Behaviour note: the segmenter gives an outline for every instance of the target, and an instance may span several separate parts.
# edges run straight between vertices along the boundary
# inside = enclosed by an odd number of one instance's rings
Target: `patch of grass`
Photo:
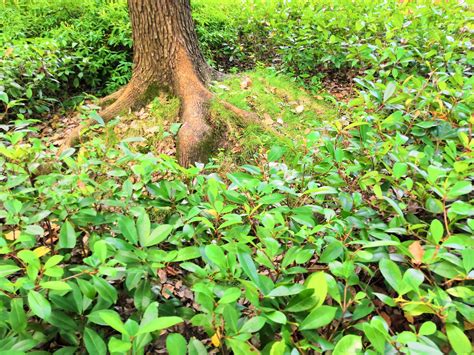
[[[230,78],[221,83],[214,85],[213,90],[220,99],[227,101],[239,108],[257,113],[262,123],[244,126],[240,124],[235,115],[217,103],[212,108],[212,120],[218,124],[225,131],[226,141],[231,145],[228,150],[233,152],[233,160],[241,163],[251,158],[263,148],[267,149],[274,145],[279,145],[285,147],[288,153],[286,157],[289,163],[295,156],[295,142],[300,140],[304,133],[322,125],[327,121],[333,121],[338,115],[335,106],[327,102],[320,96],[316,97],[298,86],[291,78],[277,73],[270,69],[256,69]]]

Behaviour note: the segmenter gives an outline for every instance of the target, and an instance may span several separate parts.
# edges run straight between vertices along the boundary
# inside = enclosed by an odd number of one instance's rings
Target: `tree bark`
[[[206,62],[199,48],[198,41],[191,13],[190,0],[129,0],[128,3],[132,29],[134,49],[134,64],[132,78],[121,98],[105,110],[102,115],[114,117],[121,105],[120,101],[125,95],[125,106],[131,106],[136,99],[141,100],[135,96],[144,96],[148,90],[155,88],[170,91],[181,99],[181,118],[182,126],[178,134],[178,159],[181,164],[186,166],[198,161],[204,162],[208,158],[212,136],[212,131],[207,121],[207,110],[211,96],[206,87],[212,76],[212,71]]]
[[[134,52],[132,77],[129,83],[117,92],[101,100],[102,104],[112,103],[98,112],[106,122],[127,110],[137,108],[142,105],[158,90],[165,90],[179,97],[181,102],[180,116],[182,125],[178,133],[177,150],[179,164],[186,166],[198,162],[206,163],[214,144],[213,131],[208,121],[210,103],[213,97],[212,93],[207,89],[207,85],[218,73],[209,67],[200,50],[191,13],[190,0],[128,0],[129,14],[131,20]],[[253,116],[225,102],[223,106],[245,119],[253,118]],[[71,134],[65,146],[73,145],[72,141],[79,137],[80,127]]]

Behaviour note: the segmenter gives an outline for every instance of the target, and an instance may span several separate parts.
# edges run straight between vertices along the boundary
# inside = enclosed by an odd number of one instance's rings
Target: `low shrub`
[[[29,131],[27,122],[12,123],[0,137],[0,156],[3,235],[0,239],[0,251],[5,257],[0,264],[0,349],[23,352],[45,348],[58,354],[87,350],[91,354],[152,351],[167,346],[169,353],[205,353],[215,348],[240,354],[252,353],[321,352],[332,350],[334,354],[345,354],[364,349],[366,354],[394,352],[440,354],[451,348],[458,354],[470,353],[471,344],[465,333],[473,321],[471,276],[473,243],[472,152],[474,141],[466,133],[473,120],[459,117],[456,125],[440,119],[427,120],[403,110],[389,113],[403,91],[379,88],[385,97],[385,107],[371,113],[353,103],[344,120],[315,122],[304,139],[294,139],[294,152],[276,144],[236,170],[224,173],[217,161],[205,167],[181,168],[172,157],[137,152],[132,143],[138,138],[129,138],[113,148],[97,136],[73,156],[73,148],[59,157]],[[360,94],[368,107],[380,107],[376,97]]]
[[[250,0],[242,1],[242,6],[236,6],[234,1],[205,1],[195,0],[193,6],[197,30],[203,50],[214,65],[225,71],[233,67],[248,68],[259,62],[271,65],[305,83],[314,90],[320,90],[319,80],[326,74],[340,71],[355,70],[371,79],[386,78],[402,80],[410,75],[428,76],[431,70],[447,68],[462,75],[469,75],[472,64],[469,19],[472,14],[462,2],[440,2],[434,5],[427,1],[401,3],[395,0],[386,2],[358,1],[274,1],[262,2]],[[71,96],[84,92],[91,92],[101,96],[128,82],[131,65],[131,34],[125,1],[89,0],[76,12],[76,4],[68,0],[58,1],[56,10],[41,0],[33,6],[24,0],[25,7],[9,7],[0,18],[2,26],[3,49],[0,61],[0,72],[4,79],[0,89],[16,102],[12,112],[40,113],[44,111],[44,101],[63,96],[64,92]],[[59,51],[58,58],[70,58],[66,63],[59,62],[51,67],[60,66],[57,74],[53,69],[50,78],[59,82],[54,94],[42,95],[42,90],[34,90],[29,98],[20,72],[11,69],[25,65],[34,68],[31,77],[42,77],[41,55],[35,64],[31,62],[38,51],[44,51],[44,41],[32,42],[28,39],[38,37],[49,38],[48,43]],[[40,27],[28,26],[25,17],[42,23]],[[50,21],[38,21],[46,13]],[[15,56],[6,56],[13,49]],[[67,12],[73,12],[75,16],[66,16]],[[20,84],[21,90],[11,82]]]
[[[215,86],[217,92],[242,108],[254,107],[255,97],[271,116],[283,118],[286,140],[261,132],[260,146],[252,141],[256,156],[233,169],[219,160],[184,170],[170,156],[157,156],[134,144],[143,140],[132,136],[116,145],[106,141],[107,135],[96,136],[77,151],[69,149],[56,158],[56,148],[36,136],[34,122],[23,119],[0,126],[0,254],[0,351],[46,351],[62,354],[87,351],[92,354],[149,352],[166,347],[171,354],[217,352],[280,354],[332,351],[334,355],[359,353],[462,354],[472,353],[473,295],[473,140],[472,61],[468,7],[459,2],[341,2],[330,2],[246,2],[242,9],[226,1],[195,2],[195,17],[205,52],[228,57],[242,67],[262,60],[294,75],[296,81],[317,81],[319,70],[358,69],[357,93],[348,103],[337,103],[327,116],[307,106],[286,116],[280,102],[269,100],[288,79],[273,79],[262,74],[249,74],[255,86],[237,94],[238,80]],[[15,48],[2,57],[3,75],[9,80],[0,93],[0,102],[28,113],[50,105],[49,98],[80,80],[75,90],[106,90],[126,79],[130,43],[124,3],[107,1],[101,16],[89,21],[64,23],[41,39],[21,39],[28,49]],[[55,77],[39,77],[39,67],[28,52],[39,48],[49,52],[37,58]],[[83,62],[97,54],[105,64]],[[10,79],[25,88],[15,92]],[[97,53],[96,43],[103,43],[105,52]],[[124,59],[123,71],[112,63]],[[81,77],[67,70],[71,67],[83,73]],[[29,73],[25,80],[16,79],[21,73]],[[21,66],[11,64],[29,57]],[[112,78],[111,67],[119,71]]]

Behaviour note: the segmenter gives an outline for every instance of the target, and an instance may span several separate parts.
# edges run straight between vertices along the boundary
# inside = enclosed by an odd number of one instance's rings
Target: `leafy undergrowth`
[[[284,81],[288,79],[264,73],[250,73],[214,88],[223,97],[270,117],[278,134],[280,114],[291,143],[275,139],[231,172],[226,160],[184,170],[168,154],[154,155],[130,135],[113,145],[116,134],[96,135],[76,153],[68,149],[57,160],[52,145],[33,136],[35,128],[26,120],[4,127],[0,145],[2,176],[0,199],[3,203],[0,276],[1,302],[0,349],[23,352],[35,349],[63,354],[86,351],[92,354],[143,352],[166,347],[171,354],[202,353],[216,349],[224,353],[246,354],[257,352],[277,354],[333,351],[333,354],[376,353],[442,354],[451,351],[462,355],[472,351],[468,335],[474,321],[472,288],[474,211],[472,203],[472,139],[465,134],[472,123],[461,116],[456,127],[444,120],[405,120],[400,112],[384,113],[402,94],[390,86],[373,90],[373,100],[363,92],[348,105],[340,104],[326,117],[319,111],[326,107]],[[173,99],[152,104],[149,114],[172,122],[178,106]],[[382,94],[386,107],[372,114],[366,112]],[[338,110],[345,115],[334,119]]]
[[[117,84],[129,70],[125,49],[130,42],[123,1],[111,1],[101,11],[101,22],[89,7],[80,8],[89,14],[44,34],[63,32],[64,43],[43,44],[49,39],[32,39],[27,51],[4,49],[0,76],[10,79],[0,87],[0,98],[12,121],[0,127],[0,326],[0,351],[48,353],[139,354],[167,349],[172,354],[236,353],[291,354],[301,353],[366,354],[469,354],[472,350],[474,290],[472,286],[474,261],[473,150],[473,93],[470,11],[463,2],[353,2],[341,0],[329,7],[326,2],[285,1],[265,2],[269,7],[257,7],[249,0],[242,9],[229,0],[221,3],[234,11],[231,16],[221,14],[217,0],[198,3],[195,14],[204,48],[223,48],[214,58],[233,57],[242,62],[262,59],[311,83],[316,68],[357,68],[356,93],[350,102],[336,102],[328,96],[314,98],[285,78],[265,69],[247,73],[212,87],[219,97],[258,113],[264,125],[241,127],[217,104],[212,107],[212,122],[224,132],[225,149],[208,164],[185,169],[177,165],[173,156],[178,101],[161,96],[145,110],[103,126],[101,118],[91,111],[88,115],[99,122],[80,149],[66,150],[58,158],[52,140],[43,139],[34,120],[26,121],[27,114],[47,110],[49,100],[84,78],[84,87],[93,88],[103,76]],[[4,32],[6,37],[22,33],[26,22],[15,16],[15,30]],[[53,17],[48,22],[36,21],[33,26],[57,26]],[[39,63],[50,69],[47,81]],[[58,23],[68,15],[57,9]],[[17,10],[0,14],[6,19]]]
[[[445,1],[419,0],[415,1],[381,0],[374,1],[330,0],[192,0],[193,14],[202,51],[215,67],[224,70],[234,69],[247,70],[259,63],[275,67],[304,83],[313,91],[321,90],[321,79],[325,77],[352,79],[355,73],[367,71],[371,77],[397,79],[404,73],[430,72],[425,63],[433,64],[432,68],[458,61],[472,65],[471,35],[473,11],[466,1],[451,0]],[[131,73],[132,49],[131,29],[125,0],[84,0],[80,2],[69,0],[7,0],[0,2],[0,118],[5,110],[8,119],[18,113],[30,116],[47,114],[53,108],[60,106],[71,107],[79,102],[84,91],[101,95],[112,92],[128,82]]]

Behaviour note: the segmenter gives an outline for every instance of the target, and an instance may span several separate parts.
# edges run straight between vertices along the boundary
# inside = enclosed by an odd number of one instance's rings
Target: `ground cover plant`
[[[473,171],[472,11],[465,2],[333,1],[243,1],[239,8],[233,1],[193,1],[194,15],[203,51],[216,68],[242,72],[211,86],[216,96],[243,109],[255,111],[266,125],[235,126],[218,104],[210,109],[217,125],[226,126],[228,144],[207,164],[184,168],[175,162],[173,140],[179,129],[177,100],[159,96],[147,109],[104,124],[89,101],[82,114],[95,121],[82,145],[59,153],[46,127],[57,118],[57,107],[81,103],[85,93],[100,96],[127,82],[131,63],[131,35],[124,1],[88,1],[82,2],[6,1],[1,9],[0,104],[3,108],[0,136],[0,350],[11,354],[36,353],[142,354],[166,349],[171,354],[235,353],[290,354],[322,353],[345,354],[468,354],[472,352],[474,239]],[[341,97],[324,91],[328,79],[345,92]]]

